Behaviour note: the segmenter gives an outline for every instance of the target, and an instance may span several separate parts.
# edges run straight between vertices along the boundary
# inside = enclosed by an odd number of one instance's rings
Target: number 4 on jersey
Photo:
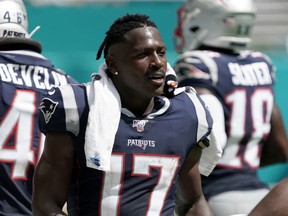
[[[36,104],[36,94],[34,91],[22,90],[17,90],[15,93],[14,98],[10,106],[10,108],[0,123],[0,129],[1,133],[0,140],[0,163],[12,163],[11,174],[11,179],[16,180],[26,179],[26,173],[30,164],[34,164],[35,162],[33,146],[35,114],[37,109]],[[9,140],[14,143],[8,145]],[[42,143],[38,143],[43,147]]]

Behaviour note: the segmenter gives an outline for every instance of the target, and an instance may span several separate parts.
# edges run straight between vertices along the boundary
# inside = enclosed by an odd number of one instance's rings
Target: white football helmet
[[[256,8],[252,0],[186,0],[183,5],[183,6],[178,9],[178,25],[174,32],[175,46],[177,52],[181,53],[185,51],[196,49],[201,45],[205,45],[236,50],[245,49],[251,41],[251,33],[255,22],[256,14]]]
[[[26,9],[22,1],[23,0],[0,0],[0,38],[30,38],[30,36],[28,33],[28,21]]]

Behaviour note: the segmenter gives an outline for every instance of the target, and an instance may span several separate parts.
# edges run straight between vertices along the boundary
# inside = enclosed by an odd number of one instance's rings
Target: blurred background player
[[[275,148],[281,151],[271,152],[278,157],[271,158],[262,158],[262,164],[268,164],[286,161],[288,155],[286,134],[281,115],[275,102],[273,87],[275,80],[275,69],[269,58],[261,52],[246,50],[248,45],[251,41],[250,35],[254,24],[256,10],[252,0],[244,0],[240,3],[236,0],[217,1],[213,0],[194,0],[184,2],[183,6],[178,9],[178,26],[175,31],[176,49],[181,54],[176,62],[175,68],[180,86],[191,85],[196,89],[209,108],[215,122],[213,127],[224,150],[222,158],[212,173],[209,177],[203,177],[203,191],[216,216],[224,216],[241,213],[248,213],[269,191],[268,187],[258,178],[256,170],[259,166],[262,148],[267,149]]]
[[[57,86],[68,83],[75,83],[75,81],[62,71],[55,69],[51,62],[40,53],[42,49],[41,44],[31,39],[28,30],[28,23],[26,10],[22,0],[0,0],[0,135],[0,216],[17,216],[32,215],[31,203],[32,178],[34,171],[34,167],[37,162],[43,147],[43,135],[39,132],[38,121],[39,111],[38,107],[42,98],[52,86]],[[45,115],[50,116],[50,110],[46,110]]]

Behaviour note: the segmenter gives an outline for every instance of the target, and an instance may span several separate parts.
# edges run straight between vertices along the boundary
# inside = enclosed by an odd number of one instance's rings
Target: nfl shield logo
[[[143,132],[144,130],[144,128],[146,124],[148,121],[149,120],[133,120],[133,124],[132,127],[136,127],[138,132]]]

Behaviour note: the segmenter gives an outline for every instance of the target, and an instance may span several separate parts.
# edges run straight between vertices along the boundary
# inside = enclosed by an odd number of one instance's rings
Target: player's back
[[[70,82],[74,83],[75,81],[64,73],[54,68],[51,62],[38,53],[30,51],[18,50],[20,51],[0,51],[0,148],[0,215],[11,215],[15,216],[20,215],[32,215],[31,208],[31,202],[32,180],[35,165],[38,161],[40,153],[42,150],[44,142],[43,136],[40,132],[38,124],[39,109],[38,108],[40,101],[50,88],[55,85],[59,86]]]
[[[203,179],[204,190],[206,198],[224,191],[235,190],[244,190],[265,187],[258,178],[255,170],[259,167],[260,154],[263,142],[266,138],[270,130],[270,120],[274,99],[274,94],[272,86],[274,82],[274,69],[268,57],[262,53],[246,51],[239,54],[224,53],[209,51],[191,51],[180,56],[176,64],[176,70],[180,76],[179,78],[186,79],[179,85],[190,85],[209,89],[219,100],[222,104],[224,110],[225,120],[225,128],[227,136],[227,142],[221,159],[217,166],[209,177]],[[182,74],[188,75],[188,77],[181,77]]]

